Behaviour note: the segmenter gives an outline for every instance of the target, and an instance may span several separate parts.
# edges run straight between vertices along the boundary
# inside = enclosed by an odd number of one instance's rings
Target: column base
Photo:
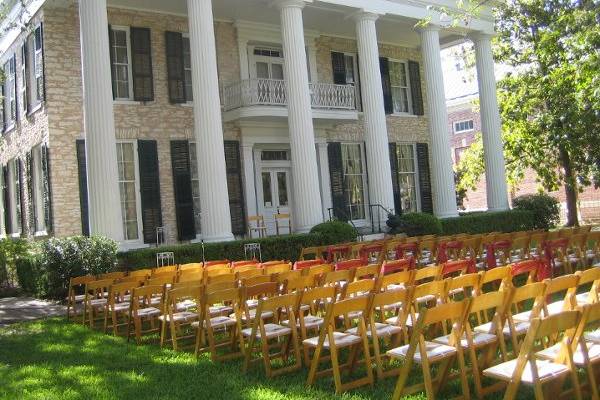
[[[223,234],[219,234],[212,236],[202,236],[201,240],[196,239],[197,242],[204,240],[205,243],[226,242],[235,240],[235,236],[231,233],[221,233]]]

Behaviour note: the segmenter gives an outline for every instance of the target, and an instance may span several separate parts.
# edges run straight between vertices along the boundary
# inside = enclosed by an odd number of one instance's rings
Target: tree
[[[578,225],[577,208],[578,193],[586,186],[600,185],[600,0],[512,0],[499,6],[497,25],[498,36],[495,40],[494,49],[497,61],[510,65],[516,71],[500,81],[498,94],[503,124],[505,152],[509,183],[517,184],[527,168],[533,168],[545,190],[555,190],[563,186],[566,194],[568,219],[567,226]],[[483,170],[481,145],[477,145],[468,152],[459,166],[461,185],[472,186]]]

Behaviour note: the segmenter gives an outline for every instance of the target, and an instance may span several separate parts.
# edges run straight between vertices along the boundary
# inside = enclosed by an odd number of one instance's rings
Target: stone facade
[[[84,139],[80,35],[77,5],[72,3],[66,8],[48,3],[35,18],[44,21],[44,48],[46,91],[47,97],[41,108],[19,123],[13,131],[7,133],[1,143],[0,161],[3,165],[12,158],[21,156],[33,146],[46,141],[50,147],[53,218],[54,233],[58,236],[80,234],[82,230],[76,150],[76,139]],[[131,10],[108,8],[108,21],[113,25],[144,27],[151,29],[154,102],[117,101],[114,105],[116,140],[130,140],[143,139],[156,140],[158,149],[163,224],[169,227],[169,242],[175,241],[176,229],[175,205],[169,141],[180,139],[193,139],[193,117],[191,104],[171,104],[168,97],[165,43],[165,30],[188,32],[187,18],[181,16]],[[240,58],[237,33],[234,23],[230,21],[215,21],[215,30],[220,87],[237,82],[240,78]],[[430,142],[427,99],[424,98],[425,116],[387,116],[389,141],[406,142]],[[356,40],[326,36],[319,36],[315,39],[317,74],[319,82],[332,82],[331,51],[341,51],[356,53]],[[329,141],[363,141],[363,121],[360,115],[358,121],[316,124],[317,136],[325,137]],[[380,55],[395,59],[421,61],[420,50],[380,44]],[[224,123],[224,136],[226,140],[241,140],[241,131],[238,121]]]

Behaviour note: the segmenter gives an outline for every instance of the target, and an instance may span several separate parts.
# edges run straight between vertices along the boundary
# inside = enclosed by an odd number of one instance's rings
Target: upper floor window
[[[131,52],[130,31],[129,27],[119,27],[111,26],[111,48],[112,70],[113,81],[112,83],[114,99],[132,100],[133,87],[131,65]]]
[[[183,54],[184,81],[185,89],[185,94],[186,102],[193,102],[192,79],[191,54],[191,49],[189,36],[182,36]]]
[[[282,80],[284,79],[283,64],[283,54],[281,50],[276,48],[254,47],[252,52],[254,60],[254,65],[253,78],[263,79]]]
[[[410,91],[407,62],[401,61],[391,61],[390,59],[389,63],[390,79],[394,113],[409,113],[411,109],[410,102]]]
[[[454,132],[455,134],[473,131],[474,129],[474,121],[472,120],[465,120],[463,121],[455,122],[454,125]]]
[[[332,59],[333,81],[334,84],[345,85],[353,85],[356,89],[356,103],[358,108],[360,108],[361,102],[360,97],[358,63],[356,55],[352,53],[331,52]]]
[[[4,93],[5,126],[9,128],[13,126],[16,120],[16,57],[13,55],[4,65],[5,80]]]

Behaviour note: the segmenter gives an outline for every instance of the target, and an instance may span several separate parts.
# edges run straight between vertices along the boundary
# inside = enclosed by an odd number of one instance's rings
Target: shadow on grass
[[[259,363],[247,374],[241,373],[241,360],[214,364],[205,354],[197,360],[192,354],[160,349],[156,344],[139,346],[122,339],[91,331],[87,328],[58,319],[16,325],[0,330],[0,398],[5,399],[163,399],[238,399],[261,400],[292,399],[350,399],[354,400],[389,399],[397,379],[391,378],[340,396],[335,396],[333,380],[329,378],[318,380],[316,386],[309,388],[305,386],[307,372],[305,368],[298,372],[272,379],[267,379]],[[446,398],[460,393],[460,386],[453,381],[439,398]],[[420,371],[415,369],[414,376],[416,382],[420,376]],[[423,394],[414,396],[409,399],[426,399]],[[521,398],[532,398],[528,390]],[[494,399],[503,397],[499,394],[488,398]]]

